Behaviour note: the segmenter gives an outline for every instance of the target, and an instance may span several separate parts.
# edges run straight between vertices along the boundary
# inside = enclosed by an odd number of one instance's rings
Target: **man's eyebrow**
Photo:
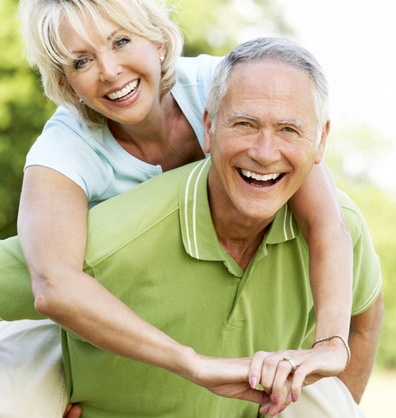
[[[282,120],[277,122],[277,125],[290,125],[295,127],[299,130],[303,132],[305,131],[305,127],[304,126],[301,122],[294,120]]]
[[[242,113],[239,113],[235,112],[237,113],[233,113],[229,115],[228,114],[227,120],[230,121],[237,119],[246,119],[254,121],[258,121],[259,120],[255,117],[251,115]]]

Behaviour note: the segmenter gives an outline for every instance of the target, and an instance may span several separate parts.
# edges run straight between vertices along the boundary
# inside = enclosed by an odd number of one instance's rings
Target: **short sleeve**
[[[353,284],[353,292],[352,315],[359,315],[368,309],[375,301],[381,290],[382,280],[380,260],[375,250],[365,219],[355,204],[342,192],[340,199],[349,230],[353,240],[354,265],[353,270],[354,275]]]
[[[102,130],[91,130],[81,122],[77,118],[72,112],[60,107],[45,126],[43,131],[28,153],[26,160],[25,169],[30,166],[37,165],[47,167],[57,171],[69,178],[81,187],[87,195],[90,201],[101,195],[106,188],[109,182],[109,167],[105,164],[105,160],[96,151],[91,144],[92,140],[92,136],[103,136]]]

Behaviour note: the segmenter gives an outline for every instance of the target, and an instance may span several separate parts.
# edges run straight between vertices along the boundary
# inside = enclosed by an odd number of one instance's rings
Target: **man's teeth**
[[[243,169],[241,169],[241,173],[246,177],[256,179],[254,180],[265,181],[274,180],[278,178],[280,175],[280,173],[274,173],[263,175],[259,174]]]
[[[134,80],[134,81],[130,83],[122,89],[118,91],[108,94],[107,97],[111,100],[118,100],[122,98],[124,99],[128,97],[125,96],[128,96],[135,92],[136,89],[139,83],[139,81],[138,80]]]

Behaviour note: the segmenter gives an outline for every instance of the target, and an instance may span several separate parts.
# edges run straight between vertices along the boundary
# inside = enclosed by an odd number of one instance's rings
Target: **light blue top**
[[[32,165],[44,166],[55,170],[65,175],[79,185],[87,195],[90,208],[103,201],[122,193],[155,176],[162,173],[162,167],[149,164],[131,155],[121,147],[107,127],[100,129],[90,129],[72,111],[60,106],[45,126],[43,132],[32,147],[27,156],[25,168]],[[195,58],[180,57],[176,66],[179,77],[171,93],[192,127],[203,148],[203,130],[202,117],[206,101],[206,97],[213,71],[221,58],[202,55]]]

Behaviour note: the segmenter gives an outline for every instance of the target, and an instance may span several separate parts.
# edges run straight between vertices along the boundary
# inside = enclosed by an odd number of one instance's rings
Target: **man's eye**
[[[283,130],[287,132],[293,133],[297,133],[298,132],[294,129],[290,127],[284,127]]]
[[[237,121],[236,126],[248,127],[251,127],[251,124],[248,122],[242,121],[244,122],[238,122]]]

